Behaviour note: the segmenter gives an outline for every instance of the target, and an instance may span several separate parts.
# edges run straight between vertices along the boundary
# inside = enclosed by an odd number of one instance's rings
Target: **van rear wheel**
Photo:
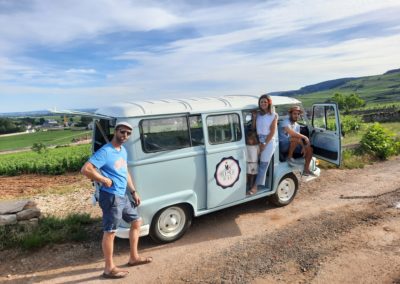
[[[275,205],[281,207],[290,204],[293,200],[297,192],[298,188],[298,181],[296,177],[293,173],[289,173],[282,177],[282,178],[279,183],[276,191],[275,194],[269,197],[269,201],[270,201]]]
[[[188,206],[182,205],[174,205],[169,207],[162,209],[154,216],[150,230],[150,235],[153,240],[157,242],[162,243],[172,242],[182,237],[187,230],[190,226],[192,221],[192,215],[190,210]]]

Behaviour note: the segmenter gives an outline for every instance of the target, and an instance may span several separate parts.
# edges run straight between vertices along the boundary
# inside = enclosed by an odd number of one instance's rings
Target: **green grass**
[[[9,225],[0,227],[0,250],[8,249],[18,247],[24,249],[36,249],[50,244],[71,242],[80,242],[98,238],[94,231],[100,220],[98,219],[91,218],[89,214],[72,214],[64,218],[59,218],[51,216],[40,219],[37,226]]]
[[[0,151],[13,150],[30,147],[35,143],[42,143],[48,146],[53,145],[62,145],[71,143],[73,138],[77,138],[86,137],[90,138],[92,131],[86,131],[76,130],[78,131],[70,130],[54,130],[52,131],[44,131],[33,133],[23,134],[11,136],[4,136],[0,137]]]
[[[347,145],[356,144],[360,142],[361,138],[365,133],[368,127],[374,124],[372,123],[362,123],[361,129],[359,131],[346,133],[345,136],[342,141],[342,145]],[[397,135],[398,136],[400,136],[400,122],[387,122],[385,123],[381,123],[381,125]]]

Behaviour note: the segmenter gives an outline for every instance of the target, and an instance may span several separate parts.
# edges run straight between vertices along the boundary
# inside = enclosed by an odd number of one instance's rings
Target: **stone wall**
[[[396,110],[398,111],[386,112],[377,112],[363,115],[363,121],[366,122],[393,122],[400,121],[400,110]]]
[[[0,201],[0,226],[17,224],[24,225],[38,225],[38,219],[41,215],[40,209],[38,209],[36,203],[30,200],[18,200],[16,201]]]

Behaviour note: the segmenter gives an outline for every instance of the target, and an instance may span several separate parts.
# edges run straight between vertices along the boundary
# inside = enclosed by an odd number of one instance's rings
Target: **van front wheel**
[[[276,191],[274,195],[270,196],[269,199],[274,205],[281,207],[287,205],[292,202],[297,192],[298,188],[298,181],[296,177],[293,173],[289,173],[282,177],[280,181]]]
[[[150,230],[150,235],[153,240],[157,242],[165,243],[174,241],[182,237],[189,227],[190,227],[192,219],[192,215],[188,207],[184,205],[174,205],[161,210],[154,216]]]

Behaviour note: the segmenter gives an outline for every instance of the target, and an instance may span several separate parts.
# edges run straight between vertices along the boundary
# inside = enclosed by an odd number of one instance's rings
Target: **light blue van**
[[[171,242],[181,237],[191,225],[192,218],[256,199],[268,197],[271,202],[278,206],[288,205],[295,197],[301,177],[298,173],[302,170],[302,157],[297,168],[289,166],[284,153],[280,153],[278,146],[268,170],[265,186],[259,187],[256,195],[246,195],[246,150],[245,135],[251,125],[251,111],[258,108],[258,96],[225,96],[217,98],[206,98],[136,101],[113,105],[97,110],[94,119],[93,142],[93,151],[97,150],[111,138],[113,127],[118,121],[126,121],[134,126],[133,134],[125,144],[128,154],[128,166],[142,200],[139,210],[143,220],[140,236],[150,235],[157,242]],[[341,158],[341,133],[338,109],[335,104],[315,104],[308,118],[304,116],[300,122],[302,131],[308,135],[313,146],[315,157],[339,165]],[[300,101],[291,97],[273,96],[275,110],[279,115],[279,122],[286,117],[288,108],[294,105],[301,105]],[[117,231],[117,237],[128,238],[129,224],[124,224]],[[314,157],[309,167],[318,177],[320,171]]]

